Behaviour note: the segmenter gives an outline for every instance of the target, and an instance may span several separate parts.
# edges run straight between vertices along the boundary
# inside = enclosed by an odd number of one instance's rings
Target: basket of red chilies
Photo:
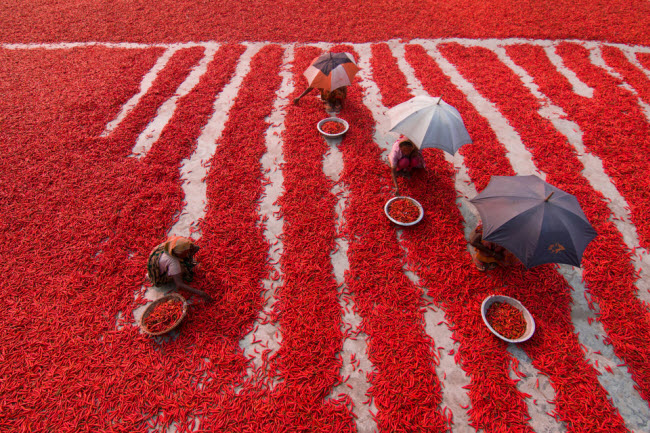
[[[157,336],[165,334],[177,328],[187,313],[187,302],[179,293],[171,293],[151,303],[145,310],[140,321],[140,326],[144,333],[150,336]]]
[[[412,198],[404,196],[397,196],[387,201],[384,207],[384,210],[386,215],[390,221],[401,226],[411,226],[417,224],[422,220],[424,213],[423,208],[419,202]]]

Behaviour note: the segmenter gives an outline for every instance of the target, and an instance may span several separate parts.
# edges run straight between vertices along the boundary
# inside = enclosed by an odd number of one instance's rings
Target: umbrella
[[[388,110],[387,114],[389,118],[391,131],[399,132],[407,137],[421,149],[428,148],[439,148],[453,155],[461,146],[472,142],[459,112],[452,106],[443,101],[441,97],[432,97],[424,95],[418,95]]]
[[[531,175],[532,176],[493,176],[485,189],[471,201],[479,211],[483,224],[483,238],[502,246],[511,252],[528,268],[547,263],[563,263],[575,266],[580,266],[583,253],[586,247],[597,234],[580,207],[576,197]]]
[[[351,53],[325,53],[312,61],[309,67],[305,70],[304,75],[308,82],[310,87],[328,90],[332,90],[351,84],[355,75],[359,70]]]

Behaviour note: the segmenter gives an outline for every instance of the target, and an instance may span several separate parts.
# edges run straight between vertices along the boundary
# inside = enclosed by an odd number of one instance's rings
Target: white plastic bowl
[[[398,225],[407,227],[412,226],[420,222],[424,215],[423,207],[421,205],[418,201],[410,197],[404,196],[399,196],[392,198],[385,203],[384,209],[385,213],[389,220]],[[418,218],[414,221],[410,223],[404,223],[396,220],[390,216],[389,211],[389,207],[392,202],[399,199],[407,199],[414,203],[419,209],[419,214]]]
[[[347,132],[349,128],[349,124],[343,119],[335,117],[330,117],[317,122],[317,128],[322,135],[329,138],[335,138],[339,137],[343,135]],[[332,134],[324,132],[321,128],[324,123],[329,121],[333,121],[341,124],[346,128],[341,132],[336,134]]]
[[[499,338],[510,343],[521,343],[531,338],[535,331],[535,323],[533,318],[529,311],[518,301],[515,299],[510,297],[498,295],[491,295],[484,299],[481,306],[481,313],[483,321],[491,332]],[[509,339],[503,336],[493,329],[489,323],[486,316],[489,307],[496,302],[506,303],[513,306],[522,312],[526,325],[526,329],[523,335],[517,339]]]

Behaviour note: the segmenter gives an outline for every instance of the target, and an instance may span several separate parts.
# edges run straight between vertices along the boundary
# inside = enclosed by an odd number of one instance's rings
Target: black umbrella
[[[484,239],[502,246],[512,253],[528,268],[547,263],[563,263],[575,266],[580,266],[583,253],[586,247],[597,234],[580,207],[576,197],[531,175],[532,176],[492,176],[489,185],[471,201],[476,206],[482,218]]]

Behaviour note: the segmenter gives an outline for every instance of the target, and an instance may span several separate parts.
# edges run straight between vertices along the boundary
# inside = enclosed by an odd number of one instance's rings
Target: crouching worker
[[[171,236],[164,242],[153,249],[149,256],[147,264],[147,275],[152,284],[156,286],[173,282],[176,290],[182,289],[199,296],[209,302],[213,300],[208,294],[200,290],[194,288],[186,283],[192,281],[196,264],[194,260],[194,255],[198,252],[199,248],[191,239],[178,236]]]
[[[321,99],[324,105],[325,110],[329,112],[340,112],[347,95],[347,86],[343,86],[330,91],[325,89],[319,89]],[[313,87],[308,87],[302,94],[295,98],[293,102],[295,105],[299,105],[300,99],[313,90]]]
[[[414,143],[407,138],[402,136],[393,144],[391,151],[388,157],[391,168],[391,176],[396,189],[396,195],[399,195],[399,188],[397,182],[397,176],[410,177],[413,171],[424,168],[425,165],[423,156]]]
[[[506,266],[513,263],[514,257],[511,253],[504,248],[496,244],[483,239],[483,227],[480,221],[476,228],[471,233],[469,239],[470,245],[474,247],[474,254],[472,254],[473,262],[480,271],[484,271],[493,269],[499,265]]]

